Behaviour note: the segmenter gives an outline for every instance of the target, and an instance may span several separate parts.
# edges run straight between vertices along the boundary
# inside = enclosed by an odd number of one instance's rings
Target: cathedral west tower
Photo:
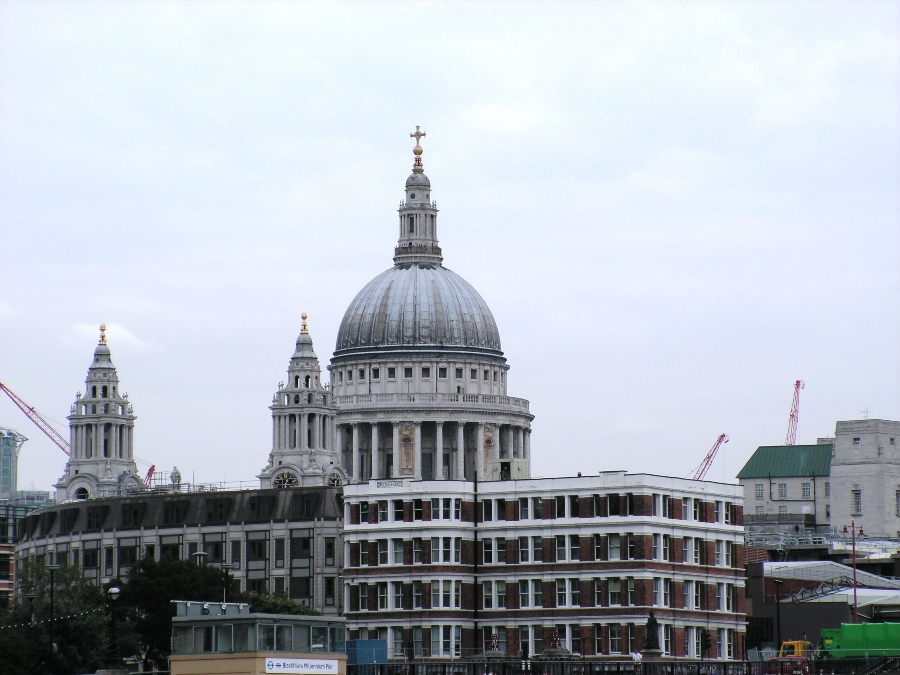
[[[68,418],[70,425],[70,456],[65,472],[56,485],[58,502],[114,495],[144,487],[134,461],[134,425],[136,418],[127,395],[120,392],[117,371],[111,359],[111,352],[106,339],[106,326],[101,324],[99,341],[86,377],[84,394],[77,393]]]

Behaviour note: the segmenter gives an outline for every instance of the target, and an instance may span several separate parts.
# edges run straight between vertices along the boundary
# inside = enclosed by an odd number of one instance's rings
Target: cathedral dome
[[[425,264],[399,264],[374,278],[359,292],[346,311],[338,333],[334,358],[362,353],[377,354],[400,351],[434,351],[475,353],[502,358],[499,333],[492,313],[480,294],[460,276],[441,265]]]
[[[406,182],[406,187],[430,187],[430,181],[428,177],[423,173],[419,173],[413,172],[408,178]]]

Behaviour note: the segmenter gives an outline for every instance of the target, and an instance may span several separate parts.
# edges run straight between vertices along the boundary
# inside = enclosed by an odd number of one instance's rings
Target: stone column
[[[108,447],[106,443],[106,434],[105,425],[101,423],[97,425],[100,436],[99,437],[99,443],[100,457],[107,460],[108,456],[103,451]]]
[[[391,478],[399,478],[399,423],[395,421],[392,425],[392,463]]]
[[[313,449],[318,450],[322,447],[321,441],[322,431],[322,415],[319,413],[315,413],[313,428]]]
[[[531,429],[524,429],[523,459],[530,459],[530,443]]]
[[[358,481],[361,480],[360,470],[360,455],[359,432],[359,425],[356,423],[352,423],[352,470],[351,474],[354,480]]]
[[[417,480],[422,480],[422,451],[421,422],[415,422],[414,435],[414,478]]]
[[[444,479],[443,474],[443,422],[436,422],[436,434],[435,455],[433,463],[435,476],[435,479],[442,480]]]
[[[457,422],[457,438],[456,479],[458,480],[465,480],[465,422]]]
[[[484,423],[477,423],[476,445],[475,468],[475,472],[479,480],[484,480]]]
[[[371,423],[371,475],[372,479],[377,479],[381,478],[381,463],[379,443],[378,422]]]
[[[506,427],[506,436],[507,440],[506,445],[507,458],[512,458],[514,455],[514,430],[511,424]]]
[[[300,415],[300,442],[297,446],[302,450],[309,450],[309,439],[308,426],[309,422],[307,413]]]
[[[343,451],[343,425],[336,425],[336,445],[335,450],[337,455],[337,459],[336,464],[342,467],[344,462]]]
[[[516,442],[516,454],[513,456],[520,457],[524,457],[523,451],[524,445],[524,427],[516,427],[516,434],[517,435]]]

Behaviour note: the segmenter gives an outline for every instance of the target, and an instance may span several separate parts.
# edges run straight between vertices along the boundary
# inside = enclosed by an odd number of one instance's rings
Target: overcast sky
[[[83,385],[101,322],[107,322],[114,363],[136,411],[139,469],[179,467],[188,481],[254,481],[271,448],[270,402],[292,353],[304,310],[324,369],[344,310],[363,284],[392,264],[397,208],[412,161],[410,131],[423,126],[424,165],[440,210],[438,232],[447,266],[475,285],[494,312],[510,367],[509,393],[532,401],[534,476],[619,469],[685,476],[697,466],[722,431],[731,436],[707,477],[730,481],[758,445],[784,443],[794,380],[803,378],[798,443],[833,434],[835,420],[900,417],[900,4],[857,2],[511,3],[1,3],[0,23],[0,379],[64,430],[70,406]],[[28,435],[19,463],[20,488],[51,489],[66,459],[5,397],[0,397],[0,424]]]

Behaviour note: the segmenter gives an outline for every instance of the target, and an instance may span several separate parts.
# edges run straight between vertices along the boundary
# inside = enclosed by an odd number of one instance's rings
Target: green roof
[[[738,479],[752,478],[826,476],[830,475],[830,466],[833,448],[833,444],[818,444],[816,445],[770,446],[760,446],[737,475]]]

